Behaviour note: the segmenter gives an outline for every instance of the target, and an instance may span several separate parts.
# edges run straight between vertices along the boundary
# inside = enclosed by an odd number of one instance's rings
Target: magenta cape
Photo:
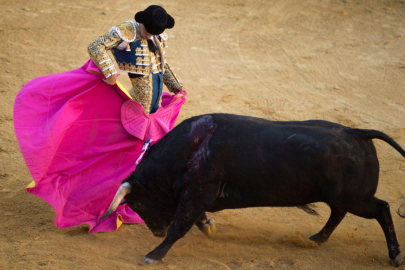
[[[173,96],[167,93],[162,95],[162,105],[154,114],[146,115],[141,105],[129,98],[122,86],[111,86],[105,83],[97,67],[90,60],[82,67],[73,71],[36,78],[27,83],[17,95],[14,106],[14,121],[16,136],[27,166],[34,180],[27,188],[27,192],[37,195],[51,205],[56,212],[55,223],[58,228],[65,228],[85,224],[90,226],[90,233],[115,230],[123,223],[138,223],[144,221],[125,204],[119,206],[115,212],[106,219],[99,219],[107,209],[121,183],[135,168],[135,163],[141,153],[144,141],[152,138],[154,144],[173,128],[176,119],[185,100],[185,91]]]

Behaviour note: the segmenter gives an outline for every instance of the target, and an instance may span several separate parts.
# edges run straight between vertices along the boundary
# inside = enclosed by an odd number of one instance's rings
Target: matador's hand
[[[182,84],[181,87],[175,90],[174,93],[174,94],[178,94],[179,92],[184,91],[183,88]]]
[[[107,84],[111,85],[115,85],[117,81],[117,74],[114,74],[112,75],[106,79],[104,80]]]

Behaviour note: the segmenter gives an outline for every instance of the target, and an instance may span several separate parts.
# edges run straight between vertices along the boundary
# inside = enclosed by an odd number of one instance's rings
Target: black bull
[[[310,238],[317,243],[324,243],[348,212],[369,219],[375,218],[382,227],[387,243],[389,256],[394,267],[402,263],[402,255],[397,239],[388,203],[373,196],[377,189],[379,174],[379,163],[372,139],[379,139],[388,143],[405,157],[405,151],[394,141],[384,133],[374,130],[354,129],[326,121],[282,122],[275,122],[257,118],[224,114],[213,114],[190,118],[181,123],[150,149],[144,159],[130,176],[124,180],[105,216],[111,213],[125,196],[125,201],[144,221],[155,236],[166,237],[162,243],[147,255],[143,261],[147,263],[156,263],[162,260],[173,244],[187,233],[195,223],[207,235],[215,228],[213,222],[207,219],[205,212],[215,212],[219,210],[252,207],[279,206],[283,207],[298,206],[309,212],[314,212],[307,204],[324,201],[331,209],[331,214],[324,228]]]

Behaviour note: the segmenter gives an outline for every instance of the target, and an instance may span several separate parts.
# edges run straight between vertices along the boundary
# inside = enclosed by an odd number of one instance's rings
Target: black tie
[[[150,39],[148,41],[147,39],[149,49],[156,54],[157,49],[158,49],[154,42]]]

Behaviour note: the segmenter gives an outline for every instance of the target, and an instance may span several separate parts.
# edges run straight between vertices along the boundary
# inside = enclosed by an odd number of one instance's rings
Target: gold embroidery
[[[108,54],[103,54],[105,55],[98,55],[97,59],[95,60],[99,62],[97,63],[100,63],[104,61],[109,60],[111,61],[111,59]]]
[[[104,76],[107,78],[116,73],[117,73],[117,72],[114,66],[106,68],[103,72],[104,75],[106,73],[109,74]]]
[[[135,51],[135,55],[149,55],[149,51],[148,47],[137,47]]]
[[[129,91],[129,93],[133,99],[137,102],[143,107],[146,114],[149,114],[152,98],[152,74],[149,74],[149,75],[137,77],[138,78],[130,78],[132,86],[132,87]]]
[[[143,74],[148,74],[149,72],[149,68],[147,67],[142,68],[141,66],[137,66],[136,69],[136,73]]]
[[[175,93],[179,91],[182,87],[180,83],[174,74],[171,70],[169,65],[166,62],[165,66],[165,70],[163,74],[163,81],[166,86],[170,92],[174,92]]]
[[[99,69],[102,71],[108,67],[109,67],[114,65],[111,59],[108,59],[108,60],[100,64],[99,65]]]
[[[95,65],[99,68],[106,77],[109,76],[116,71],[115,67],[108,70],[102,71],[105,67],[101,68],[99,63],[105,60],[110,59],[109,54],[108,56],[107,51],[115,47],[121,43],[121,39],[115,31],[113,31],[101,36],[88,45],[88,52]]]
[[[130,40],[134,39],[134,35],[135,35],[134,31],[134,27],[133,27],[132,23],[127,21],[121,24],[116,26],[116,27],[119,31],[121,35],[124,39]]]
[[[159,37],[164,41],[168,39],[168,36],[166,32],[164,32],[160,34]]]
[[[136,66],[132,65],[131,66],[129,70],[131,72],[136,72]]]
[[[163,45],[164,39],[162,42],[160,35],[159,38],[155,39],[158,41],[160,48],[159,53],[157,55],[157,62],[158,62],[160,66],[159,71],[161,71],[162,64],[160,63],[164,63],[166,62],[164,56],[165,51],[163,47]],[[167,39],[167,34],[166,37]]]
[[[137,47],[135,53],[135,55],[148,55],[149,53],[149,51],[148,47]]]
[[[146,39],[141,39],[141,46],[146,46],[147,48],[148,44]]]
[[[136,60],[136,65],[138,65],[149,66],[150,62],[149,58],[143,57],[137,57]]]

